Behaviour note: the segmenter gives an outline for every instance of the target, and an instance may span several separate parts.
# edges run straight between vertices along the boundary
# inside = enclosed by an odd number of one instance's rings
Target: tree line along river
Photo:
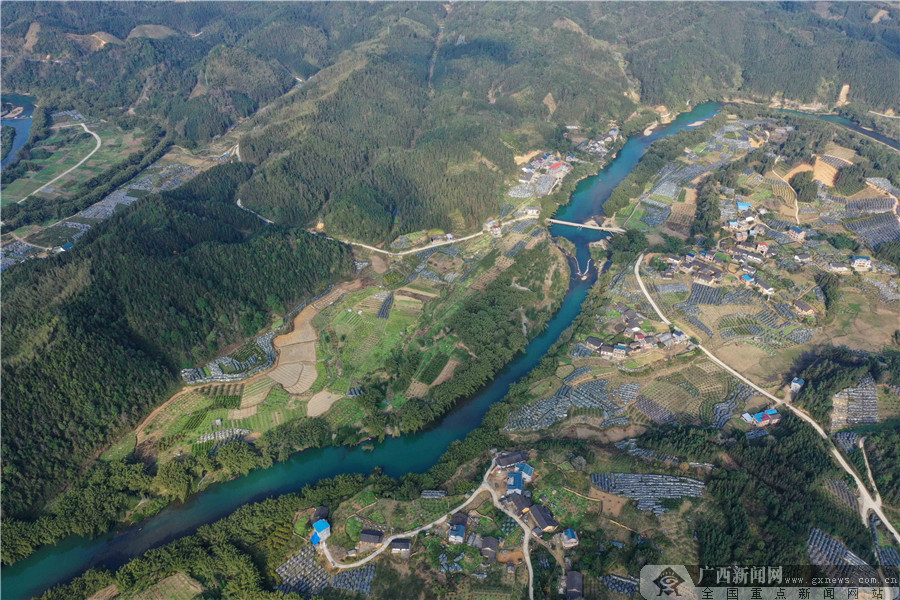
[[[572,277],[565,299],[545,330],[528,344],[524,353],[520,354],[474,397],[457,405],[450,413],[426,431],[385,440],[367,452],[358,447],[328,447],[299,452],[286,461],[237,479],[212,485],[183,504],[172,505],[138,525],[94,539],[71,537],[55,545],[40,549],[27,559],[3,569],[0,589],[4,600],[27,598],[74,577],[91,567],[116,568],[149,549],[193,533],[201,526],[223,518],[244,504],[287,493],[298,492],[306,485],[344,473],[367,473],[380,466],[388,476],[398,477],[409,472],[424,472],[436,463],[452,442],[461,439],[478,426],[491,405],[505,396],[511,385],[525,376],[535,367],[564,330],[572,324],[597,276],[596,270],[592,270],[587,278]],[[597,174],[579,182],[568,205],[561,207],[555,217],[561,220],[580,222],[601,212],[603,204],[617,185],[631,172],[652,142],[700,125],[718,112],[721,104],[710,102],[699,105],[647,136],[630,138],[614,160]],[[564,237],[574,243],[578,265],[586,264],[589,257],[589,243],[608,235],[601,232],[554,224],[551,235]]]

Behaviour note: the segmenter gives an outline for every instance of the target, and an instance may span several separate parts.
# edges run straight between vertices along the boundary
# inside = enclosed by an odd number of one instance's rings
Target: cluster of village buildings
[[[618,140],[620,132],[619,127],[613,124],[607,132],[592,139],[585,141],[577,149],[597,154],[604,158],[609,152],[608,145]],[[577,129],[578,125],[567,125],[567,129]]]
[[[642,329],[642,325],[646,318],[635,310],[620,302],[613,307],[621,314],[619,322],[613,324],[614,332],[634,340],[628,344],[623,343],[609,344],[604,343],[602,339],[593,336],[587,337],[584,343],[585,347],[593,352],[597,352],[601,358],[609,360],[621,360],[631,355],[657,349],[661,346],[667,349],[691,342],[688,335],[677,329],[672,331],[660,333],[649,332]]]
[[[568,549],[576,547],[580,541],[577,534],[571,527],[560,531],[560,524],[548,507],[533,501],[531,492],[528,488],[535,478],[535,468],[527,463],[528,456],[525,452],[519,451],[498,455],[490,477],[496,482],[495,487],[506,486],[501,501],[506,511],[531,526],[532,535],[539,538],[548,533],[557,533],[562,547]],[[489,563],[497,562],[502,540],[494,536],[484,536],[472,530],[475,520],[465,511],[459,511],[451,515],[443,532],[449,545],[469,545],[479,550],[481,556]],[[310,519],[312,530],[310,541],[317,548],[331,536],[331,527],[328,521],[329,509],[323,505],[315,509]],[[360,532],[358,545],[346,555],[354,556],[379,549],[384,545],[384,532],[372,529],[364,529]],[[576,600],[582,597],[581,586],[582,578],[580,573],[570,571],[567,577],[567,597]],[[409,557],[413,541],[408,538],[397,538],[390,541],[390,554]],[[451,572],[463,570],[458,564],[442,560],[442,569]],[[438,490],[423,491],[423,498],[440,498],[445,496],[445,492]],[[509,572],[515,572],[516,563],[510,561],[506,566]]]

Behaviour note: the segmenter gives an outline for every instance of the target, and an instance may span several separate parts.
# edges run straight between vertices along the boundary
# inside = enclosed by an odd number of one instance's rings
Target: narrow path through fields
[[[877,501],[871,495],[859,476],[836,447],[822,427],[808,414],[795,406],[780,399],[760,387],[719,359],[703,346],[697,343],[698,348],[714,362],[734,376],[767,398],[791,411],[798,417],[812,426],[815,430],[825,441],[826,445],[838,463],[855,481],[859,494],[859,509],[864,525],[868,526],[867,517],[870,510],[878,516],[892,535],[898,544],[900,544],[900,534],[882,511],[880,497]],[[659,317],[667,324],[672,325],[671,321],[667,319],[650,295],[641,278],[639,266],[643,263],[644,253],[640,254],[634,266],[634,273],[641,291]]]
[[[67,175],[79,167],[101,148],[102,144],[101,138],[94,132],[89,129],[84,123],[79,123],[83,130],[95,138],[96,142],[96,147],[83,158],[75,165],[27,195],[17,202],[20,204],[34,194],[49,186],[58,180]]]

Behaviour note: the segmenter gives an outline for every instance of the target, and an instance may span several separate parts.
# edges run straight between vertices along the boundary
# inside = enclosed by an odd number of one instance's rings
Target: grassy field
[[[101,455],[100,459],[106,461],[112,461],[122,459],[129,455],[134,451],[136,444],[136,437],[133,433],[128,435],[111,447]]]
[[[48,138],[39,143],[33,152],[43,150],[51,154],[46,158],[39,158],[31,160],[42,168],[36,172],[31,172],[3,187],[2,204],[19,201],[79,162],[96,147],[96,140],[79,127],[61,128]],[[80,184],[101,173],[139,150],[141,140],[138,133],[123,131],[111,125],[90,126],[90,129],[101,137],[101,148],[80,167],[56,182],[50,188],[40,191],[39,196],[48,198],[69,197]]]
[[[343,300],[316,316],[313,323],[322,333],[321,349],[328,374],[325,387],[338,393],[346,393],[348,388],[368,375],[381,369],[393,350],[408,338],[422,310],[422,302],[403,296],[396,296],[388,319],[380,319],[377,315],[382,303],[375,295],[377,288],[370,288],[363,291],[347,295]]]

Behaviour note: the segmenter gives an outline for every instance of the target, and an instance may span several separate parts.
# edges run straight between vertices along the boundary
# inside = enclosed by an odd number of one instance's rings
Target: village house
[[[496,458],[495,464],[502,469],[508,469],[526,461],[528,457],[526,453],[522,451],[513,452],[501,455]]]
[[[394,539],[391,544],[391,553],[394,554],[408,555],[411,549],[411,539]]]
[[[763,279],[757,279],[756,283],[759,288],[761,292],[767,295],[771,295],[775,293],[775,289]]]
[[[530,172],[525,172],[519,176],[518,181],[523,184],[529,184],[536,179],[536,175],[533,169],[531,169]],[[525,169],[522,170],[525,171]]]
[[[598,350],[603,344],[601,339],[593,336],[591,336],[586,338],[585,343],[586,347],[593,351]]]
[[[524,483],[530,483],[533,481],[535,473],[534,469],[530,464],[525,463],[518,466],[518,471],[522,476]]]
[[[752,418],[754,423],[757,427],[763,427],[776,424],[781,420],[781,416],[776,409],[767,409],[767,410],[754,414]]]
[[[695,276],[695,280],[700,283],[707,285],[711,285],[716,281],[714,276],[710,273],[704,272],[705,273],[700,273]]]
[[[626,357],[628,352],[628,347],[620,343],[615,345],[613,348],[613,354],[614,358],[620,359]]]
[[[465,539],[465,533],[466,529],[464,525],[452,525],[450,529],[448,540],[450,544],[458,545],[463,543]]]
[[[793,258],[795,262],[802,263],[808,263],[811,258],[809,253],[799,253],[795,254]]]
[[[499,540],[495,537],[490,536],[482,538],[481,556],[491,562],[496,561],[498,550],[499,552]]]
[[[801,242],[805,240],[806,232],[797,226],[791,226],[788,232],[788,236],[795,241]]]
[[[535,505],[531,512],[532,519],[534,520],[536,527],[540,529],[542,533],[549,533],[555,531],[559,525],[558,521],[555,519],[550,509],[542,505]]]
[[[527,206],[522,210],[526,216],[539,216],[541,211],[540,207],[534,206]]]
[[[314,531],[311,538],[311,543],[316,546],[330,537],[330,524],[325,519],[321,519],[313,523],[313,529]]]
[[[756,268],[750,265],[743,265],[740,270],[745,273],[752,275],[756,274],[757,270]]]
[[[805,302],[801,300],[795,300],[793,303],[794,308],[796,309],[798,313],[804,316],[815,316],[815,311],[812,306]]]
[[[853,268],[858,269],[870,269],[872,265],[871,264],[871,257],[867,256],[853,256],[850,263]]]
[[[583,597],[583,577],[581,573],[576,571],[568,571],[566,575],[566,600],[581,600]]]
[[[615,355],[613,345],[602,345],[600,349],[600,354],[601,358],[610,359],[614,358]]]
[[[519,472],[512,472],[507,479],[507,494],[521,494],[524,492],[523,475]]]
[[[520,494],[510,494],[501,499],[504,503],[509,505],[509,510],[518,517],[521,518],[531,510],[531,501]]]
[[[567,528],[563,533],[563,548],[569,549],[577,546],[579,542],[577,534],[572,528]]]
[[[359,545],[361,550],[374,549],[380,548],[383,543],[383,533],[379,531],[365,529],[360,532]]]
[[[316,523],[316,522],[327,518],[329,514],[329,508],[325,506],[318,506],[315,510],[310,520],[311,525]]]
[[[676,255],[672,254],[666,254],[664,261],[668,264],[678,266],[682,264],[682,259]]]
[[[836,273],[847,273],[849,270],[847,264],[839,262],[831,262],[829,265],[829,271]]]
[[[793,393],[798,393],[802,388],[805,383],[804,379],[800,378],[794,378],[791,383],[790,388]]]

